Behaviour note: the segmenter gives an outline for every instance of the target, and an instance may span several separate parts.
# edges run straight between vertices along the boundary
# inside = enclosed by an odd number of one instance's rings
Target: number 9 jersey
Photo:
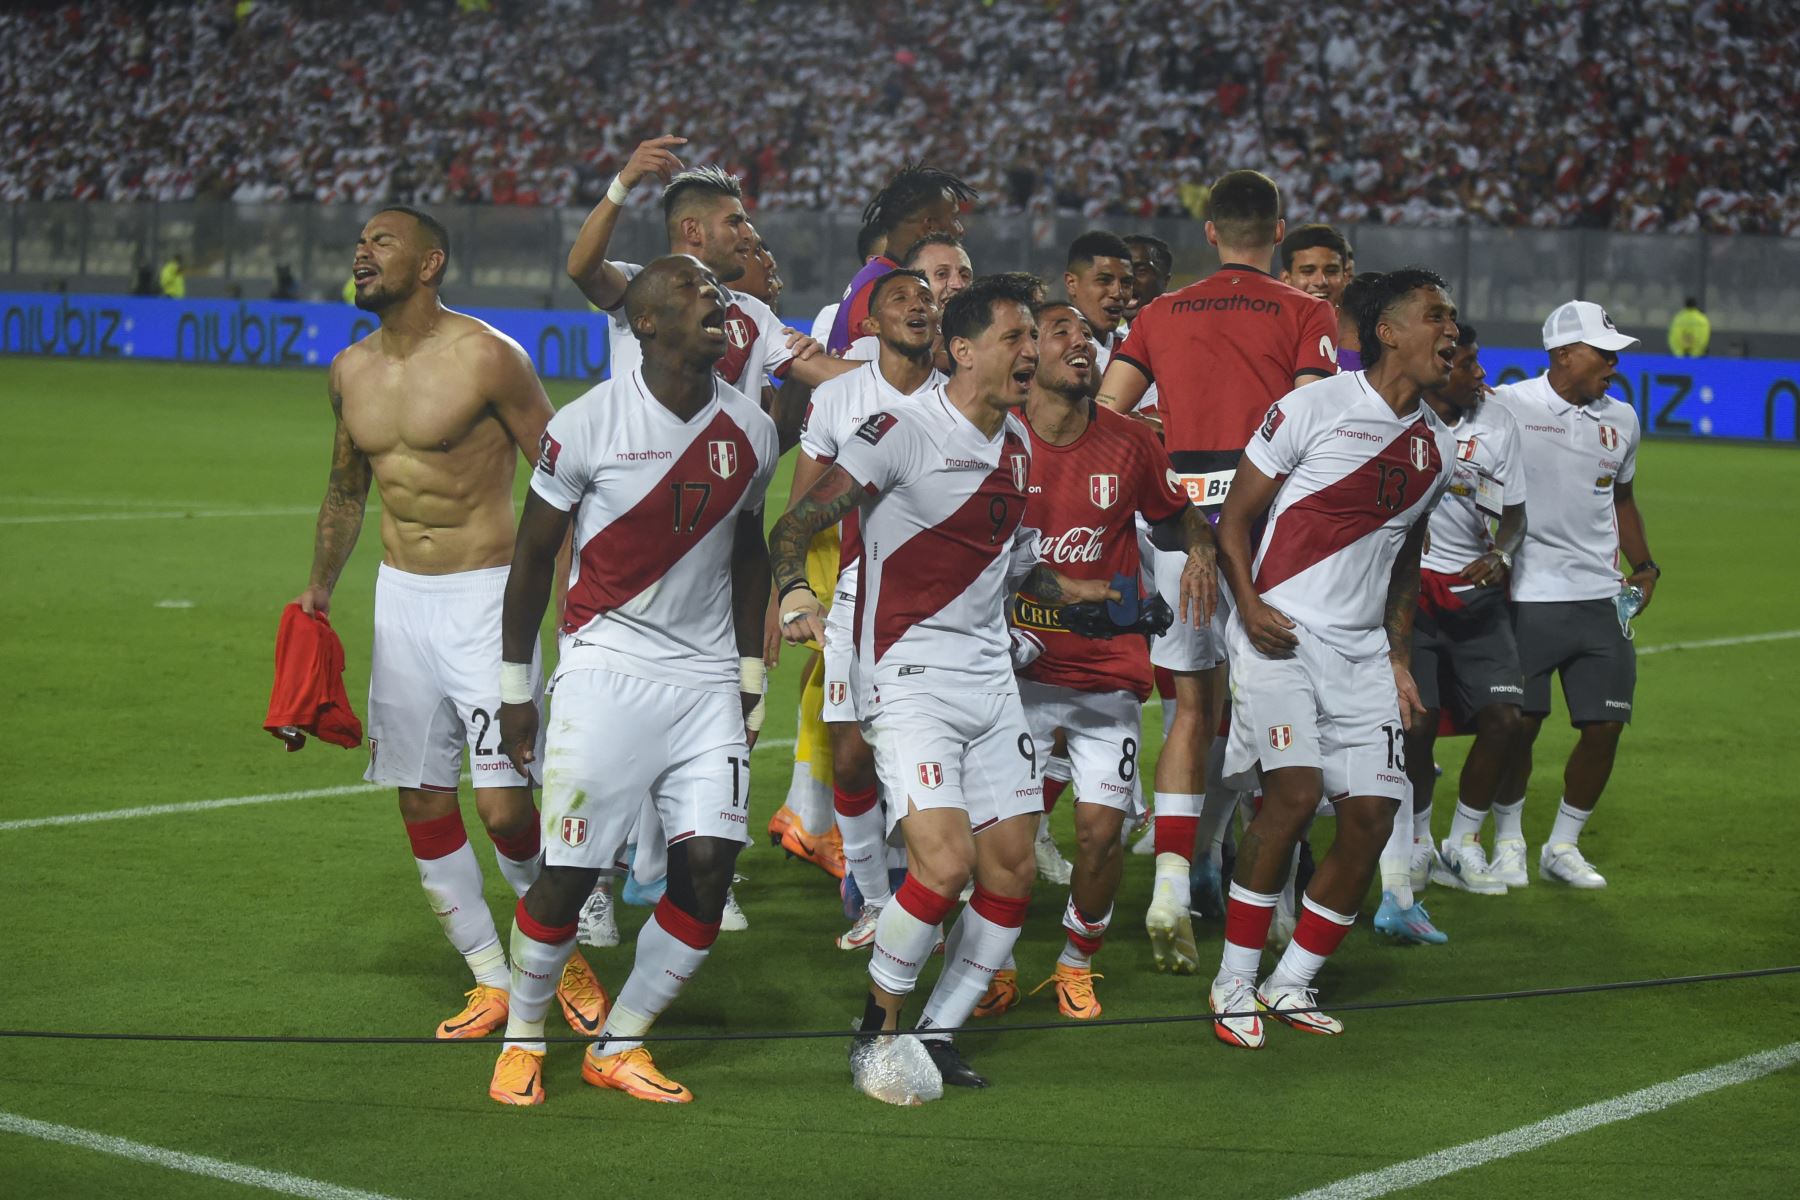
[[[598,385],[555,414],[544,433],[530,487],[544,502],[574,514],[574,554],[560,635],[557,675],[586,667],[705,691],[736,692],[739,685],[739,654],[732,626],[730,565],[738,514],[759,512],[779,455],[776,428],[754,400],[716,379],[712,401],[684,423],[651,395],[639,369]]]

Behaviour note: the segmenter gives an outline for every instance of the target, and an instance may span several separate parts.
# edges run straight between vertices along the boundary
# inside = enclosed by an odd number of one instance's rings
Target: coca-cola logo
[[[1054,537],[1041,535],[1039,545],[1039,558],[1052,563],[1098,563],[1102,557],[1106,526],[1091,527],[1073,527]]]

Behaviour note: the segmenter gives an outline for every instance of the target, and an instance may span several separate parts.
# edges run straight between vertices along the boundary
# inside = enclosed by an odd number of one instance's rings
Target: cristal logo
[[[1040,540],[1039,557],[1053,563],[1094,563],[1100,561],[1104,546],[1102,541],[1106,526],[1092,527],[1074,527],[1053,538],[1045,536]]]

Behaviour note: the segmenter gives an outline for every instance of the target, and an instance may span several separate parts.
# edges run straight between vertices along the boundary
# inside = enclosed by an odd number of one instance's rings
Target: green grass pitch
[[[657,1059],[699,1097],[692,1107],[653,1107],[580,1084],[577,1046],[552,1047],[545,1107],[508,1111],[485,1098],[497,1043],[386,1047],[230,1046],[0,1040],[0,1112],[405,1199],[585,1194],[899,1196],[1188,1194],[1285,1197],[1795,1040],[1800,982],[1793,976],[1667,990],[1349,1014],[1344,1038],[1318,1040],[1276,1027],[1261,1054],[1227,1051],[1199,1024],[965,1036],[964,1047],[995,1085],[915,1110],[890,1110],[853,1093],[840,1040],[666,1045]],[[0,482],[0,747],[6,820],[357,784],[364,754],[316,744],[293,756],[262,731],[278,611],[304,584],[331,439],[323,373],[6,359],[1,367],[7,447]],[[79,825],[0,830],[6,952],[0,956],[0,1028],[418,1036],[459,1005],[467,974],[425,908],[391,796],[368,792]],[[1500,900],[1426,891],[1447,947],[1398,948],[1360,922],[1320,981],[1327,1004],[1776,966],[1800,961],[1796,708],[1800,639],[1666,651],[1641,659],[1638,718],[1584,845],[1613,886],[1585,895],[1540,883]],[[1796,457],[1763,447],[1653,443],[1642,450],[1637,490],[1667,580],[1639,626],[1639,648],[1795,629]],[[1407,1195],[1793,1196],[1800,1073],[1789,1070],[1450,1177]],[[842,922],[834,886],[760,841],[741,858],[749,932],[727,936],[661,1027],[666,1032],[844,1028],[860,1007],[865,958],[832,948]],[[250,1189],[0,1131],[0,1196],[234,1196]],[[1149,861],[1132,858],[1101,969],[1108,1017],[1203,1012],[1203,979],[1154,975],[1141,925]],[[333,603],[361,711],[378,533],[368,528]],[[1048,974],[1059,943],[1060,889],[1041,886],[1017,955],[1027,988]],[[1525,816],[1534,853],[1551,820],[1571,731],[1551,718]],[[786,789],[791,752],[777,745],[756,752],[753,827],[759,831]],[[589,955],[610,989],[623,983],[640,909],[621,908],[627,946]],[[776,673],[768,738],[791,738],[796,662]],[[467,813],[497,916],[511,906],[486,842]],[[1047,990],[1000,1023],[1057,1019]],[[1200,926],[1203,965],[1214,960],[1221,931]],[[1450,741],[1439,756],[1452,780],[1465,744]]]

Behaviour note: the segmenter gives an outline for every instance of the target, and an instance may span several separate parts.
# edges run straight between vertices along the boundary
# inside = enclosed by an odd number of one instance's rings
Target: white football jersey
[[[1402,419],[1355,372],[1326,378],[1289,393],[1272,406],[1243,453],[1246,461],[1280,482],[1252,568],[1253,584],[1260,597],[1350,660],[1368,659],[1388,652],[1384,615],[1391,571],[1407,531],[1430,512],[1451,481],[1446,465],[1456,452],[1453,435],[1427,406]]]
[[[1640,437],[1638,416],[1633,407],[1607,396],[1588,405],[1573,405],[1561,398],[1542,376],[1497,388],[1488,403],[1506,407],[1518,421],[1523,471],[1533,498],[1525,539],[1513,568],[1512,596],[1515,601],[1574,601],[1611,598],[1619,592],[1622,580],[1617,564],[1619,545],[1614,508],[1614,483],[1631,483],[1635,474],[1635,456]]]
[[[725,286],[727,302],[725,329],[728,347],[714,369],[725,382],[759,400],[767,376],[783,377],[794,353],[787,347],[787,332],[771,309],[758,298]],[[605,313],[609,322],[609,378],[617,379],[640,369],[642,362],[641,347],[626,319],[623,301]],[[630,280],[643,270],[641,265],[622,262],[611,263]]]
[[[599,384],[553,416],[541,441],[531,489],[547,502],[574,515],[574,554],[560,634],[558,670],[599,667],[626,675],[712,691],[737,690],[739,654],[732,621],[730,568],[737,516],[760,511],[779,453],[775,425],[754,400],[722,382],[714,382],[714,397],[693,419],[683,422],[651,395],[639,370]]]
[[[871,416],[880,411],[897,408],[910,400],[928,394],[946,378],[934,369],[920,388],[910,394],[901,392],[886,380],[873,360],[862,367],[826,381],[815,390],[801,427],[800,449],[820,462],[834,463],[843,444]],[[861,555],[860,514],[854,510],[840,525],[840,568],[836,590],[841,595],[856,595],[858,574],[857,563]]]
[[[1516,420],[1504,406],[1485,401],[1450,428],[1456,440],[1455,457],[1449,462],[1451,478],[1445,497],[1431,516],[1422,567],[1431,571],[1453,575],[1494,548],[1491,522],[1499,520],[1505,507],[1526,503],[1527,483],[1520,459],[1520,436]]]
[[[1028,432],[1017,417],[1009,413],[997,435],[987,438],[948,400],[941,383],[904,406],[871,415],[838,448],[836,463],[876,498],[862,509],[862,561],[855,623],[859,686],[873,703],[903,694],[954,691],[1001,693],[1016,691],[1005,608],[1017,583],[1035,564],[1036,531],[1023,525],[1030,456]]]

